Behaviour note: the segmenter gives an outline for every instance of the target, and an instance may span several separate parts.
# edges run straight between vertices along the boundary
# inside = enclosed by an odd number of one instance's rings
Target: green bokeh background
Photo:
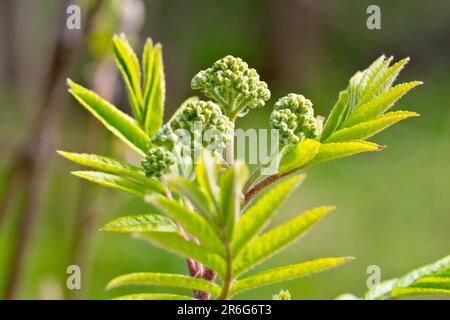
[[[313,101],[317,114],[327,115],[340,90],[344,89],[350,76],[383,53],[400,58],[410,56],[412,60],[399,81],[423,80],[425,84],[400,101],[395,108],[419,112],[423,117],[408,120],[375,137],[374,141],[389,147],[382,152],[360,155],[311,168],[306,181],[284,206],[273,223],[277,224],[311,207],[326,204],[336,204],[338,209],[303,239],[267,263],[262,268],[327,256],[351,255],[357,258],[354,262],[343,267],[308,278],[263,288],[243,294],[237,298],[267,299],[282,288],[290,291],[294,299],[330,299],[344,292],[363,293],[366,289],[367,269],[368,265],[379,265],[383,279],[395,277],[450,253],[450,3],[446,0],[416,1],[309,1],[243,0],[215,1],[156,0],[130,2],[145,19],[141,28],[134,38],[134,44],[140,48],[147,36],[163,43],[168,92],[166,119],[185,98],[195,94],[189,87],[191,76],[226,54],[240,56],[259,71],[261,77],[269,83],[273,98],[267,106],[238,121],[238,127],[266,128],[273,101],[289,92],[301,93]],[[9,190],[4,183],[9,162],[28,131],[38,108],[34,102],[39,95],[56,29],[65,27],[57,22],[61,1],[40,0],[31,5],[29,1],[14,1],[14,15],[0,7],[0,18],[9,28],[3,27],[0,34],[4,54],[7,39],[14,39],[15,58],[9,61],[1,54],[0,85],[0,193]],[[62,160],[52,151],[51,164],[43,184],[39,214],[30,242],[18,298],[31,299],[59,296],[64,287],[80,192],[88,184],[68,174],[79,167]],[[79,298],[104,299],[131,292],[158,292],[160,288],[142,288],[106,291],[104,286],[113,276],[136,271],[185,272],[183,259],[123,235],[98,233],[94,229],[92,234],[83,234],[89,241],[84,251],[90,262],[82,270],[83,290]],[[89,115],[71,99],[62,124],[57,131],[58,139],[55,149],[96,152],[124,158],[123,146],[110,136],[100,136],[96,145],[85,149]],[[111,34],[123,31],[116,23],[118,13],[109,8],[97,22],[98,33],[81,48],[81,56],[67,76],[85,84],[93,67],[108,46]],[[92,187],[88,199],[88,210],[95,219],[92,225],[96,228],[115,217],[145,212],[146,204],[119,192]],[[23,203],[19,197],[8,211],[6,222],[0,229],[0,294],[4,289],[14,242],[14,231],[19,219],[16,213]],[[368,30],[366,8],[371,4],[379,4],[382,15],[382,30]],[[129,111],[122,83],[118,80],[116,104]],[[16,76],[12,82],[9,68],[12,63]],[[188,292],[187,290],[163,289],[168,292]]]

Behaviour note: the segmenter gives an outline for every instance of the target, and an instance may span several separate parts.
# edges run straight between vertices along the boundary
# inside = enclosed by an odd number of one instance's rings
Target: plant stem
[[[261,164],[256,168],[248,179],[244,186],[242,190],[243,193],[246,194],[252,186],[255,181],[260,177],[263,165]]]
[[[230,245],[230,244],[227,240],[226,247],[226,274],[223,285],[222,291],[218,298],[218,300],[227,300],[229,296],[231,288],[233,282],[232,273],[232,255]]]
[[[249,190],[245,193],[244,200],[244,206],[248,204],[257,194],[272,184],[285,177],[298,172],[302,170],[302,168],[298,168],[281,174],[277,174],[271,175],[262,180]]]

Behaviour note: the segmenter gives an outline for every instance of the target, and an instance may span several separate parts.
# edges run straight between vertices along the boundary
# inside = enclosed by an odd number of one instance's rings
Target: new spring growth
[[[145,172],[146,176],[151,177],[159,178],[166,173],[170,171],[171,166],[175,164],[175,160],[173,154],[161,147],[154,148],[150,148],[146,156],[142,161],[142,166]]]
[[[291,93],[277,101],[270,118],[271,128],[279,130],[280,140],[280,145],[297,144],[306,138],[313,139],[318,139],[320,132],[318,121],[314,116],[314,111],[312,102],[301,95]]]
[[[193,144],[197,141],[197,137],[201,139],[201,145],[210,149],[219,150],[224,150],[228,140],[232,138],[233,123],[223,114],[220,107],[215,103],[211,101],[193,101],[184,105],[167,124],[162,127],[153,140],[155,144],[167,147],[171,151],[179,139],[183,139],[182,143],[193,152],[195,145]],[[184,141],[187,137],[188,141]]]
[[[244,116],[251,109],[264,106],[271,96],[267,83],[261,81],[256,69],[249,68],[248,64],[241,59],[229,55],[215,62],[212,67],[199,72],[193,79],[191,83],[191,88],[201,90],[207,97],[214,100],[221,106],[223,113],[233,121],[238,117]]]
[[[408,59],[404,59],[390,66],[392,58],[380,57],[365,70],[357,73],[332,109],[322,130],[320,120],[316,119],[311,101],[300,95],[290,94],[277,101],[271,116],[271,127],[280,131],[283,147],[273,156],[279,171],[266,177],[262,176],[264,162],[248,178],[246,165],[239,161],[228,161],[227,166],[215,165],[224,160],[217,151],[225,149],[225,155],[233,160],[233,123],[237,116],[243,116],[251,109],[264,106],[270,95],[267,84],[259,79],[257,72],[240,59],[228,56],[216,62],[212,67],[197,74],[192,81],[192,87],[203,91],[213,101],[199,101],[195,98],[189,98],[163,127],[165,83],[160,49],[152,49],[151,42],[147,42],[142,73],[136,56],[124,38],[116,41],[115,59],[125,79],[135,113],[133,119],[88,89],[69,81],[70,93],[109,130],[144,158],[142,162],[142,169],[113,158],[93,154],[59,153],[66,158],[95,170],[73,172],[77,176],[95,183],[130,193],[149,202],[155,212],[143,215],[122,217],[109,223],[101,230],[116,232],[128,232],[188,259],[189,275],[146,272],[119,276],[110,282],[109,288],[133,284],[150,284],[193,289],[195,298],[229,299],[240,292],[308,275],[342,265],[352,260],[348,257],[323,258],[270,269],[247,276],[243,275],[294,242],[335,208],[328,206],[314,208],[270,230],[265,230],[274,215],[292,191],[298,187],[304,176],[298,172],[308,166],[383,148],[366,140],[401,120],[418,115],[407,111],[389,111],[402,96],[422,82],[414,81],[392,86]],[[404,295],[406,290],[423,288],[407,288],[411,283],[411,273],[398,280],[399,286],[389,293],[378,288],[368,292],[365,296],[374,299]],[[153,292],[127,295],[119,299],[190,299],[186,296]],[[414,272],[431,276],[448,269],[450,257]],[[285,300],[290,298],[288,291],[282,291],[272,299]],[[431,287],[431,293],[443,292],[439,288]],[[172,173],[162,181],[158,179],[168,172]],[[139,86],[144,74],[144,90]],[[197,149],[205,149],[196,159]],[[210,148],[215,143],[217,152]],[[378,291],[383,291],[381,296],[375,296]],[[216,275],[222,279],[215,283]]]

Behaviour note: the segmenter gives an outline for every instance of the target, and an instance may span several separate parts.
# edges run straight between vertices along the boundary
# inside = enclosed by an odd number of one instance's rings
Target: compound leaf
[[[233,274],[236,276],[257,265],[294,242],[308,230],[330,212],[334,210],[335,207],[329,206],[320,207],[307,211],[288,222],[273,229],[267,232],[250,242],[237,256],[233,264]]]
[[[147,233],[141,233],[137,234],[137,237],[148,241],[159,247],[177,254],[186,258],[191,258],[203,264],[207,267],[216,272],[222,277],[224,277],[226,268],[223,258],[206,248],[188,240],[184,239],[181,235],[173,233],[166,233],[151,232]]]
[[[367,152],[377,151],[382,150],[382,147],[374,143],[369,142],[365,141],[348,141],[350,142],[330,143],[322,144],[318,153],[314,159],[312,160],[310,164],[316,164],[325,162],[336,159],[350,156],[358,153]]]
[[[140,127],[136,121],[103,99],[93,92],[69,80],[67,81],[70,88],[69,92],[110,131],[126,143],[141,156],[145,156],[151,144],[150,139]]]
[[[108,223],[101,228],[100,231],[117,232],[129,233],[142,232],[176,232],[178,229],[176,225],[173,221],[166,217],[161,215],[155,214],[140,214],[142,215],[137,215],[121,217],[114,220]]]
[[[90,167],[99,170],[111,173],[117,174],[121,174],[129,176],[137,179],[146,178],[144,172],[141,168],[131,165],[119,160],[112,158],[94,154],[76,153],[61,151],[57,151],[61,156],[78,164]]]
[[[248,168],[243,162],[237,161],[223,173],[220,180],[219,205],[221,215],[220,220],[222,222],[229,241],[231,240],[235,227],[235,223],[239,217],[240,211],[240,205],[242,197],[242,188],[244,183],[248,177]]]
[[[196,183],[183,177],[174,175],[166,175],[165,179],[169,187],[183,196],[187,198],[200,213],[209,219],[214,218],[214,210],[213,205],[206,195],[202,189],[200,189]]]
[[[312,160],[316,156],[320,149],[320,142],[310,139],[305,139],[299,143],[295,146],[289,148],[284,154],[281,160],[278,174],[280,175],[297,170],[301,169],[308,165]]]
[[[440,277],[436,276],[434,277],[425,277],[418,280],[412,285],[413,287],[422,288],[430,288],[443,289],[450,290],[450,277]]]
[[[154,209],[159,213],[167,216],[181,224],[188,233],[194,236],[200,241],[201,245],[222,256],[225,256],[225,248],[218,236],[216,231],[208,222],[204,217],[172,199],[169,199],[162,196],[155,196],[146,197],[146,201],[151,204]]]
[[[140,85],[141,77],[141,73],[138,59],[124,34],[119,35],[114,35],[113,40],[113,52],[116,63],[121,72],[129,94],[130,102],[134,114],[137,120],[141,123],[143,118],[142,101],[142,95]]]
[[[384,114],[373,120],[368,121],[360,123],[351,127],[342,129],[332,134],[326,141],[327,143],[334,142],[342,142],[350,140],[363,140],[368,138],[382,131],[388,127],[404,119],[420,115],[414,112],[402,111],[397,111]]]
[[[405,65],[409,62],[409,58],[406,58],[399,61],[391,66],[385,70],[380,71],[380,74],[376,78],[370,88],[364,92],[364,95],[360,102],[366,102],[372,99],[392,87],[392,85]],[[390,62],[391,61],[385,61]]]
[[[133,273],[119,276],[113,279],[108,283],[107,288],[110,289],[130,285],[152,285],[184,288],[198,290],[210,293],[214,299],[221,293],[221,288],[216,284],[206,280],[183,275],[164,273],[142,272],[140,273]]]
[[[375,98],[367,102],[362,105],[356,107],[354,112],[350,114],[340,127],[342,128],[347,128],[366,121],[371,120],[382,114],[386,111],[398,100],[409,91],[413,88],[421,84],[421,81],[415,81],[411,82],[405,83],[396,86],[382,93]]]
[[[236,294],[243,291],[284,281],[306,276],[326,270],[343,264],[354,259],[351,257],[341,257],[337,258],[323,258],[305,262],[271,269],[243,279],[236,281],[232,288],[232,294]]]
[[[71,174],[92,182],[108,187],[120,190],[128,193],[135,196],[143,198],[147,194],[155,192],[159,192],[159,189],[154,188],[149,185],[145,185],[141,183],[132,180],[128,178],[106,173],[94,171],[75,171]]]
[[[322,142],[326,140],[331,134],[337,130],[344,119],[347,113],[347,109],[349,100],[349,95],[348,91],[341,91],[339,94],[338,100],[332,110],[324,126],[321,136],[320,141]]]
[[[395,297],[413,296],[422,295],[437,295],[450,294],[450,289],[432,288],[421,288],[411,287],[407,287],[405,288],[394,288],[392,291],[392,296]]]
[[[154,136],[162,126],[163,120],[165,97],[165,78],[162,55],[162,49],[160,44],[156,44],[154,48],[150,40],[148,40],[144,50],[143,58],[144,78],[144,89],[143,96],[144,104],[145,130],[150,137]]]
[[[200,155],[197,160],[196,171],[196,178],[199,185],[208,195],[211,201],[215,201],[218,197],[219,192],[218,181],[218,170],[217,159],[213,158],[208,150],[204,149]]]
[[[432,276],[441,272],[446,271],[450,269],[450,256],[447,256],[435,262],[425,266],[419,268],[414,270],[399,278],[394,287],[408,287],[421,278],[426,277]]]
[[[153,189],[158,190],[160,192],[164,192],[164,186],[158,181],[154,179],[146,177],[144,172],[141,168],[131,165],[119,160],[103,156],[92,154],[87,154],[73,153],[61,151],[57,151],[60,155],[78,164],[90,167],[101,171],[118,175],[123,175],[134,178],[143,184],[148,186]]]
[[[270,221],[270,220],[275,214],[277,210],[292,191],[294,191],[303,180],[305,176],[303,174],[288,178],[277,185],[266,193],[247,209],[241,217],[238,222],[232,239],[231,248],[233,255],[236,255],[244,245],[253,239]]]

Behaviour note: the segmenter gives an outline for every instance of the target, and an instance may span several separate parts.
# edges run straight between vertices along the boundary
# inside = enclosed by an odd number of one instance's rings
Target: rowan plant
[[[73,174],[89,181],[126,192],[148,203],[148,211],[114,220],[101,227],[102,231],[129,233],[154,245],[183,257],[187,266],[187,274],[175,274],[160,272],[140,272],[115,277],[108,285],[108,289],[129,285],[154,285],[192,289],[192,296],[156,293],[126,295],[120,299],[229,299],[244,291],[309,275],[351,262],[352,257],[328,257],[278,267],[247,276],[248,272],[298,240],[303,234],[334,210],[334,206],[323,206],[306,211],[285,223],[267,230],[270,223],[283,203],[299,186],[305,177],[304,170],[310,166],[363,152],[380,151],[383,147],[366,139],[404,119],[419,115],[413,111],[389,111],[402,96],[422,82],[415,81],[393,86],[395,80],[409,59],[403,59],[391,65],[392,57],[381,56],[366,69],[358,72],[352,77],[346,89],[340,92],[338,99],[326,121],[315,114],[312,102],[300,94],[289,94],[274,103],[270,120],[272,128],[278,131],[280,139],[278,151],[251,173],[245,161],[235,159],[233,146],[235,122],[238,117],[249,116],[254,109],[266,107],[271,96],[267,83],[261,80],[256,70],[239,58],[228,55],[194,76],[190,87],[200,91],[204,98],[193,97],[186,100],[165,124],[163,120],[166,90],[161,46],[147,39],[140,62],[124,35],[113,37],[113,52],[127,89],[133,116],[126,114],[88,89],[68,80],[69,92],[110,131],[129,146],[141,159],[140,164],[129,164],[117,159],[93,154],[58,152],[63,156],[79,164],[90,167],[92,171],[75,171]],[[269,175],[263,175],[263,169],[276,160],[277,171]],[[289,292],[280,292],[275,299],[289,299]]]

